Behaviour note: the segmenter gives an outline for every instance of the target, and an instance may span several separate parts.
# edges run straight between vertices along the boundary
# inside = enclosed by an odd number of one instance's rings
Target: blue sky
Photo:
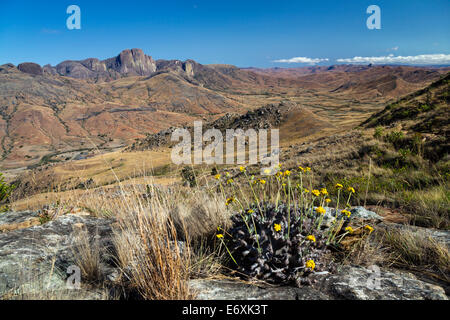
[[[318,63],[327,64],[365,62],[378,56],[377,64],[388,61],[421,64],[424,60],[450,64],[450,1],[444,0],[335,1],[247,1],[243,0],[149,1],[87,1],[81,0],[59,1],[42,1],[0,0],[0,64],[10,62],[16,64],[27,61],[54,65],[64,60],[79,60],[90,57],[105,59],[116,55],[122,50],[128,48],[141,48],[155,59],[193,59],[203,64],[216,63],[232,64],[241,67],[295,67],[315,64],[313,59],[329,59]],[[70,30],[66,29],[67,7],[74,4],[81,8],[81,30]],[[369,16],[366,12],[367,6],[377,4],[381,10],[381,30],[369,30],[365,24]],[[295,57],[303,57],[307,63],[273,62],[277,60],[290,61]]]

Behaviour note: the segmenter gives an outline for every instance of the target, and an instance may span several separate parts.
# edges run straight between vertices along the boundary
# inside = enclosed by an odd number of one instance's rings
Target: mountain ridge
[[[34,166],[53,160],[63,161],[81,156],[74,151],[90,149],[110,150],[122,147],[172,126],[185,126],[195,120],[214,121],[228,113],[243,114],[267,104],[288,101],[298,103],[320,117],[340,126],[350,128],[369,113],[381,110],[387,102],[422,88],[440,77],[447,69],[405,67],[363,66],[309,67],[305,69],[250,70],[222,64],[203,65],[193,60],[155,60],[139,49],[123,50],[117,57],[102,60],[90,58],[71,63],[67,61],[54,67],[40,66],[31,62],[17,65],[7,64],[0,66],[0,139],[1,157],[0,164],[3,170],[7,169]],[[293,122],[292,133],[296,130]]]

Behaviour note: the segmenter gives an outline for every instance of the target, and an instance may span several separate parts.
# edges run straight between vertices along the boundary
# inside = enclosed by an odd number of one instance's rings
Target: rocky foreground
[[[114,285],[120,273],[115,264],[116,260],[113,237],[115,220],[93,217],[79,209],[47,222],[42,218],[42,213],[29,211],[19,212],[9,212],[0,214],[0,297],[4,299],[100,299],[121,298],[121,294]],[[277,286],[262,284],[254,285],[233,279],[192,279],[189,286],[197,292],[197,299],[223,299],[228,300],[239,299],[326,300],[331,299],[376,300],[401,300],[405,299],[424,300],[448,300],[445,290],[441,287],[419,279],[411,273],[378,266],[366,267],[347,265],[339,268],[336,273],[319,272],[313,275],[312,285],[297,287]],[[94,283],[81,279],[81,286],[75,289],[71,279],[72,267],[76,265],[75,250],[81,232],[88,234],[91,245],[97,246],[101,256],[100,280]],[[450,243],[450,232],[418,228],[409,226],[414,232],[423,233],[448,246]],[[379,221],[382,217],[359,206],[353,210],[353,215]],[[405,226],[380,222],[378,226],[393,228],[407,228]]]

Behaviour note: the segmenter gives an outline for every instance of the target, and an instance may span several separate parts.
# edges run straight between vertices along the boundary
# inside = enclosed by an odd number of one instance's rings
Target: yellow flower
[[[279,170],[276,174],[276,177],[280,177],[282,174]]]
[[[343,187],[343,185],[338,183],[334,186],[338,189],[342,189]]]
[[[320,195],[320,191],[315,189],[313,191],[312,189],[312,194],[316,196],[319,196]]]
[[[305,172],[305,169],[301,166],[298,167],[300,171]]]
[[[261,179],[259,180],[260,184],[264,185],[266,182],[265,180]]]
[[[245,167],[241,166],[240,166],[239,170],[242,172],[246,171],[245,170]]]
[[[227,198],[226,203],[225,203],[227,206],[231,203],[235,201],[234,197],[229,197],[231,198]]]
[[[282,183],[283,188],[285,185],[286,187],[286,183]]]
[[[314,235],[309,235],[305,238],[308,240],[313,241],[311,242],[316,242],[316,239]]]
[[[369,235],[372,231],[373,233],[374,228],[369,225],[367,225],[363,228],[369,231]]]
[[[274,226],[274,230],[277,232],[281,230],[281,225],[280,224],[276,224],[275,222]]]
[[[350,217],[351,213],[350,211],[343,209],[345,210],[343,210],[340,212],[348,217]]]
[[[281,162],[279,165],[278,163],[278,167],[281,168],[282,166]]]
[[[304,191],[305,193],[309,193],[309,190],[305,188]]]
[[[314,270],[315,266],[315,262],[312,260],[308,260],[306,263],[306,267],[312,269],[310,270]]]
[[[315,209],[316,213],[323,214],[327,213],[326,212],[326,210],[322,207],[320,206]]]
[[[328,193],[327,189],[326,188],[322,188],[320,191],[323,195],[327,195]]]
[[[233,183],[233,179],[229,178],[231,179],[228,179],[226,183],[228,184],[232,184]]]
[[[332,200],[328,198],[326,199],[325,200],[326,203],[330,203],[331,201]]]
[[[311,169],[310,167],[306,167],[305,171],[307,172],[312,170]]]
[[[229,174],[231,173],[227,172],[225,173],[226,177],[229,177],[231,175]]]
[[[346,231],[351,234],[352,232],[353,234],[353,228],[350,226],[349,226],[345,228],[345,232]]]
[[[217,236],[216,234],[217,238],[221,239],[222,237],[223,239],[223,234],[217,234]]]
[[[348,187],[348,191],[352,193],[355,193],[355,189],[352,187]]]
[[[252,209],[250,209],[246,212],[249,214],[254,213],[254,210]]]
[[[284,173],[284,176],[290,176],[291,172],[290,170],[286,170]]]
[[[215,177],[215,179],[219,180],[221,178],[221,174],[217,174],[213,177]]]

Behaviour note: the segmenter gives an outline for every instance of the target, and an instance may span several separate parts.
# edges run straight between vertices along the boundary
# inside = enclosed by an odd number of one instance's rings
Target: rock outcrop
[[[27,228],[37,225],[40,225],[40,221],[39,216],[37,212],[27,211],[21,212],[9,212],[0,214],[0,234],[3,233],[15,230]]]
[[[75,299],[81,295],[90,299],[101,299],[103,295],[94,290],[86,293],[85,288],[80,290],[68,290],[67,285],[68,272],[70,266],[76,265],[75,253],[80,243],[79,238],[82,232],[86,233],[90,242],[95,243],[102,262],[100,269],[103,277],[107,278],[113,271],[111,257],[113,252],[111,224],[112,220],[70,214],[62,216],[51,222],[26,228],[0,233],[0,297],[13,298],[17,296],[26,296],[50,298],[62,297]],[[8,218],[2,220],[12,225],[11,215],[17,215],[17,223],[24,220],[28,212],[8,213]],[[83,284],[83,277],[80,282]]]
[[[413,274],[399,271],[387,270],[373,266],[371,268],[367,268],[356,266],[345,266],[337,274],[324,277],[322,281],[312,287],[324,291],[331,295],[335,299],[362,300],[448,300],[443,288],[417,279]]]
[[[17,68],[21,71],[28,74],[35,75],[43,75],[43,70],[40,65],[36,64],[37,63],[26,62],[24,63],[19,64]]]
[[[128,49],[122,51],[118,56],[104,60],[100,60],[95,58],[90,58],[79,61],[74,61],[70,60],[60,63],[54,67],[47,65],[44,68],[45,73],[50,74],[56,74],[82,79],[107,80],[116,79],[122,76],[148,76],[156,72],[156,64],[152,57],[147,55],[140,49]]]
[[[368,268],[353,266],[346,266],[335,274],[317,274],[315,282],[312,286],[303,286],[298,288],[290,287],[281,287],[262,285],[257,286],[248,284],[241,281],[225,280],[194,280],[190,282],[190,286],[197,294],[197,299],[204,300],[266,300],[355,300],[448,300],[443,288],[420,280],[410,273],[373,268]]]
[[[0,213],[0,248],[0,299],[107,299],[110,293],[96,286],[92,286],[82,275],[80,289],[75,290],[68,285],[73,266],[77,266],[77,257],[81,243],[80,238],[83,234],[89,242],[89,247],[99,254],[98,279],[103,287],[110,288],[114,293],[114,283],[120,274],[114,262],[116,258],[113,237],[114,220],[92,217],[73,209],[72,213],[62,215],[49,222],[36,224],[40,213],[30,211]],[[192,279],[189,284],[200,300],[262,300],[266,299],[281,300],[327,300],[331,299],[344,300],[449,300],[442,287],[420,280],[413,274],[403,271],[374,266],[368,267],[346,265],[339,268],[337,272],[317,272],[313,275],[309,285],[300,287],[268,285],[261,282],[257,285],[234,279]],[[6,226],[20,226],[13,229]],[[184,247],[182,241],[179,246]]]
[[[297,288],[293,287],[274,287],[250,285],[244,282],[231,280],[192,280],[189,285],[192,290],[196,292],[198,300],[327,300],[331,298],[329,296],[317,290],[310,287]]]
[[[106,65],[106,69],[111,69],[121,74],[134,75],[146,76],[150,75],[156,71],[156,65],[152,57],[145,55],[141,49],[132,49],[130,50],[124,50],[115,58],[108,59],[102,62]]]

